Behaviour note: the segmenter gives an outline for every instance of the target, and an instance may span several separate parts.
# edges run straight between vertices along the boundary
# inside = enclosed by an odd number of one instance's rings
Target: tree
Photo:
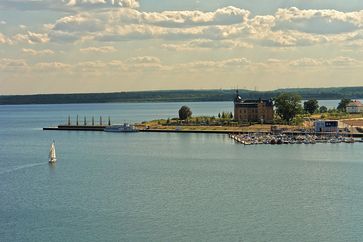
[[[221,118],[222,116],[222,119],[226,119],[226,114],[223,110],[222,114]]]
[[[322,113],[324,113],[328,112],[328,108],[326,106],[322,106],[319,108],[319,112]]]
[[[346,112],[344,111],[346,111],[346,107],[351,101],[351,99],[349,99],[343,98],[338,105],[337,109],[340,111]]]
[[[233,119],[233,114],[234,113],[230,112],[229,117],[231,119]]]
[[[187,106],[182,106],[179,110],[179,119],[184,120],[185,120],[191,117],[192,116],[192,112],[190,108]]]
[[[285,93],[283,93],[276,97],[275,100],[276,113],[280,116],[282,120],[287,121],[285,122],[290,123],[294,117],[302,111],[301,102],[301,96],[297,94]]]
[[[311,99],[305,102],[304,103],[304,111],[310,114],[311,114],[315,113],[318,109],[319,108],[318,101],[315,99]]]

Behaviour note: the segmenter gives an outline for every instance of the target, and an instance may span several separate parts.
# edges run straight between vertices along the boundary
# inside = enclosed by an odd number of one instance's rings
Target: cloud
[[[33,70],[38,71],[49,72],[66,71],[71,69],[72,67],[72,65],[60,62],[41,62],[39,63],[38,63],[33,66]]]
[[[153,12],[140,12],[136,10],[123,9],[116,14],[116,21],[124,22],[125,20],[131,23],[136,23],[140,24],[144,23],[152,25],[171,28],[176,27],[206,26],[207,25],[225,25],[238,24],[242,23],[247,22],[250,12],[246,10],[237,8],[232,6],[221,8],[213,12],[204,12],[195,10],[193,11],[175,11]]]
[[[105,27],[104,22],[102,19],[95,18],[89,13],[82,13],[76,15],[64,17],[56,21],[52,30],[56,31],[73,32],[95,32],[104,30]]]
[[[333,34],[349,32],[355,31],[363,26],[363,11],[351,12],[342,12],[335,10],[316,10],[312,9],[306,10],[302,10],[295,7],[287,9],[278,9],[275,15],[276,19],[276,23],[273,29],[280,30],[295,30],[308,33],[321,34]]]
[[[12,44],[11,38],[10,40],[7,36],[6,36],[0,32],[0,44]]]
[[[0,21],[0,25],[6,25],[8,23],[6,21],[2,20]]]
[[[106,73],[117,73],[121,71],[128,73],[140,74],[154,72],[174,75],[180,73],[201,73],[205,72],[214,73],[259,73],[263,72],[292,73],[302,73],[305,71],[320,71],[361,69],[363,66],[363,61],[349,57],[343,56],[338,56],[328,59],[307,57],[295,59],[269,59],[260,62],[256,62],[243,57],[218,60],[204,60],[180,63],[175,64],[163,63],[159,58],[152,56],[137,56],[123,60],[113,60],[109,61],[103,60],[99,60],[85,61],[73,64],[56,61],[52,62],[41,62],[33,64],[29,64],[23,59],[0,59],[0,70],[8,72],[19,73],[19,71],[26,71],[35,73],[42,72],[62,73],[73,74],[86,73],[94,75],[103,75]]]
[[[202,70],[205,71],[216,71],[216,68],[223,72],[223,70],[228,71],[232,68],[236,70],[237,69],[246,67],[252,64],[253,63],[249,60],[245,58],[230,58],[232,59],[227,59],[215,61],[198,61],[187,63],[180,64],[175,67],[174,70],[179,71],[191,71],[193,72]]]
[[[292,60],[294,61],[289,61],[288,64],[289,65],[296,68],[302,68],[315,67],[320,66],[324,64],[324,61],[320,59],[308,58],[300,58],[302,59]]]
[[[249,43],[241,41],[235,40],[225,40],[217,41],[219,40],[199,39],[195,39],[197,40],[193,40],[177,44],[162,44],[162,48],[169,50],[180,51],[186,51],[201,50],[222,49],[248,48],[253,48],[253,45]]]
[[[27,48],[23,48],[22,51],[22,52],[33,56],[46,55],[51,55],[55,54],[55,52],[49,49],[40,50],[36,50]]]
[[[333,42],[340,43],[361,36],[357,33],[363,30],[363,11],[346,13],[333,10],[301,10],[296,8],[280,9],[274,15],[250,16],[250,11],[229,6],[211,12],[193,11],[180,11],[146,12],[128,8],[112,9],[106,11],[82,12],[64,17],[56,21],[47,34],[52,41],[69,41],[67,42],[94,40],[104,42],[128,41],[137,40],[160,39],[168,41],[176,41],[180,43],[164,43],[163,48],[178,50],[187,50],[209,48],[232,48],[251,47],[251,43],[270,47],[279,46],[285,47],[294,46],[304,46],[322,44]]]
[[[13,40],[18,42],[22,42],[31,44],[40,43],[45,43],[49,42],[49,38],[47,33],[36,33],[28,31],[24,34],[18,34],[14,36],[13,35]]]
[[[0,70],[2,71],[13,72],[26,71],[28,68],[29,67],[27,63],[24,59],[14,59],[2,58],[4,59],[0,59]]]
[[[332,43],[346,45],[351,42],[358,43],[363,39],[363,11],[349,12],[342,12],[335,10],[324,10],[309,9],[305,10],[296,8],[278,9],[274,15],[259,15],[251,16],[250,11],[231,6],[220,8],[213,11],[176,11],[148,12],[126,6],[135,7],[139,1],[83,0],[65,0],[61,3],[73,9],[79,6],[117,5],[122,7],[98,10],[81,8],[77,11],[61,18],[43,28],[42,32],[32,32],[20,33],[10,38],[0,35],[0,43],[21,42],[32,44],[39,43],[56,42],[69,43],[108,42],[100,45],[121,41],[139,41],[156,39],[165,41],[160,46],[165,49],[179,51],[249,48],[260,45],[272,48],[279,47],[287,47],[321,45]],[[108,49],[84,49],[80,52],[96,52],[105,53],[115,51]]]
[[[116,7],[135,8],[139,8],[140,5],[138,0],[63,0],[64,3],[65,1],[66,6],[75,7],[96,7],[94,6],[103,7]]]
[[[138,8],[140,5],[138,0],[0,0],[0,8],[7,9],[12,9],[33,11],[46,10],[59,11],[68,12],[72,12],[82,10],[102,9],[115,8]]]
[[[100,47],[95,47],[81,48],[80,51],[84,53],[106,53],[115,52],[118,50],[115,47],[111,46],[104,46]]]
[[[161,62],[159,58],[152,56],[142,56],[138,57],[133,57],[126,60],[126,62],[136,64],[134,63],[138,64],[153,63],[159,63]]]

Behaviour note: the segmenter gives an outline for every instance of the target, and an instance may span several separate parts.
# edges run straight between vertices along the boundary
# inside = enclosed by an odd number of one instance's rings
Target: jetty
[[[105,131],[103,130],[107,127],[105,126],[98,125],[98,126],[89,125],[85,126],[69,125],[59,125],[56,127],[44,127],[43,130],[50,130],[67,131]]]

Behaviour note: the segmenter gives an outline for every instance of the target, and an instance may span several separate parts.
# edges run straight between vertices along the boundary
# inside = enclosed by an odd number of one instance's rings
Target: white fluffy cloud
[[[27,43],[29,44],[42,43],[46,43],[49,41],[48,34],[46,33],[36,33],[28,31],[24,34],[18,34],[14,36],[12,38],[14,41]]]
[[[115,8],[138,8],[140,5],[138,0],[0,0],[0,8],[8,9],[31,10],[37,11],[42,10],[48,10],[59,11],[72,12],[80,10],[85,10]]]
[[[63,0],[64,3],[68,6],[74,7],[75,6],[88,6],[86,7],[95,6],[99,6],[106,7],[104,6],[113,7],[118,7],[133,8],[137,8],[140,6],[138,0]]]
[[[80,51],[84,53],[106,53],[115,52],[118,50],[113,46],[102,46],[100,47],[93,47],[81,48]]]
[[[169,50],[182,51],[193,51],[197,49],[201,50],[222,49],[246,48],[253,48],[253,45],[249,43],[237,40],[220,40],[200,39],[196,39],[190,41],[174,44],[162,44],[162,48]]]
[[[250,17],[250,11],[233,7],[225,7],[212,12],[190,11],[144,12],[134,9],[123,8],[115,10],[88,12],[82,12],[58,19],[47,34],[52,41],[60,41],[93,40],[109,42],[152,39],[163,39],[169,41],[186,41],[182,44],[166,43],[162,46],[167,49],[184,50],[210,45],[215,48],[222,48],[228,43],[235,48],[246,47],[256,44],[271,46],[301,46],[321,44],[332,42],[344,42],[359,38],[359,31],[363,31],[363,11],[355,12],[341,12],[334,10],[301,10],[296,8],[284,9],[279,9],[275,15],[267,15]],[[196,39],[203,39],[200,43]]]
[[[308,33],[321,34],[334,34],[355,31],[363,26],[363,11],[351,12],[342,12],[335,10],[315,10],[311,9],[307,10],[302,10],[294,7],[287,9],[280,9],[276,12],[275,16],[276,18],[275,29],[282,29],[295,30]]]
[[[11,44],[12,43],[11,39],[6,36],[0,32],[0,44]]]
[[[55,52],[49,49],[37,50],[28,48],[24,48],[23,47],[22,52],[33,56],[46,55],[54,55],[55,53]]]

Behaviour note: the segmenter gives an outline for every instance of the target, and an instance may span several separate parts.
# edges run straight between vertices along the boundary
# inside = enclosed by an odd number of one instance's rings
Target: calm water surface
[[[176,111],[183,103],[160,103],[156,104],[101,104],[0,106],[0,241],[363,241],[363,144],[334,144],[263,146],[244,146],[233,143],[226,135],[147,133],[125,134],[94,132],[41,131],[41,127],[65,123],[67,115],[110,115],[114,121],[138,121],[176,116]],[[197,115],[216,115],[222,111],[232,111],[231,103],[227,102],[210,103],[187,103]],[[48,166],[47,157],[51,139],[56,139],[58,161],[55,166]]]

